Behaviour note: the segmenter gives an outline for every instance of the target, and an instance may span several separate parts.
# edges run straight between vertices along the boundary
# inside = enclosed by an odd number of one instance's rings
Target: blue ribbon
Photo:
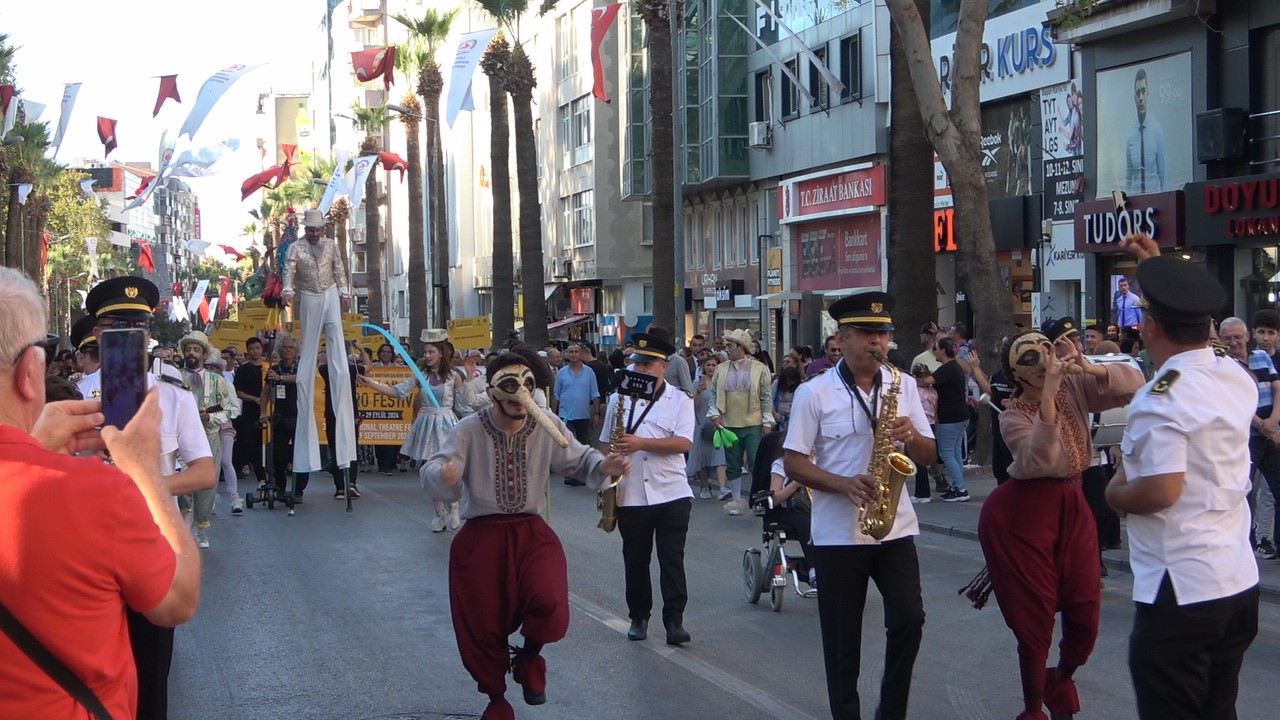
[[[402,357],[418,379],[423,392],[437,409],[441,407],[433,392],[427,379],[423,374],[412,357],[404,347],[390,334],[384,328],[363,322],[359,327],[371,329],[381,334],[394,349],[400,357]]]

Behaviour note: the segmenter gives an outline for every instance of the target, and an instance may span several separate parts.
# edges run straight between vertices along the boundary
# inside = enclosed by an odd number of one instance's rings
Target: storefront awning
[[[788,291],[761,295],[757,296],[757,300],[776,300],[780,301],[795,300],[799,300],[803,298],[803,293],[796,291]]]
[[[589,315],[574,315],[567,318],[553,322],[548,325],[548,329],[555,329],[583,323],[593,319],[593,316]]]

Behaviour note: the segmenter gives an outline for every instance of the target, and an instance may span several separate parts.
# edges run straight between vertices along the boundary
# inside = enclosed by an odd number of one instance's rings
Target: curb
[[[965,528],[955,527],[918,520],[919,527],[923,531],[977,542],[978,538],[976,531]],[[1108,557],[1104,554],[1101,561],[1108,569],[1123,572],[1132,575],[1131,567],[1127,557],[1116,558]],[[1280,605],[1280,588],[1259,584],[1261,601]]]

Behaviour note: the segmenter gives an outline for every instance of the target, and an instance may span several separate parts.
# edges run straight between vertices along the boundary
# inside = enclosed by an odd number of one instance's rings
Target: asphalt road
[[[171,684],[171,717],[176,720],[421,718],[476,717],[486,704],[458,659],[449,614],[446,566],[451,533],[430,532],[431,506],[412,474],[362,478],[363,497],[349,515],[320,476],[294,517],[261,506],[232,517],[222,495],[204,559],[203,603],[195,620],[178,630]],[[696,500],[686,557],[691,598],[684,620],[694,642],[678,650],[664,644],[659,624],[647,642],[627,642],[620,537],[597,530],[593,492],[554,484],[551,524],[562,538],[569,559],[572,620],[568,637],[544,651],[549,664],[547,705],[526,708],[513,682],[508,694],[520,718],[565,719],[805,720],[828,717],[816,602],[789,594],[780,613],[746,602],[742,588],[742,552],[760,541],[758,517],[728,517],[716,500]],[[918,538],[927,619],[913,686],[911,712],[914,718],[978,720],[1015,717],[1021,708],[1014,641],[994,603],[977,612],[955,594],[983,566],[977,542],[927,533]],[[1136,719],[1126,660],[1132,613],[1129,577],[1113,572],[1105,587],[1100,639],[1090,662],[1077,674],[1085,718]],[[1247,654],[1241,682],[1240,718],[1274,716],[1274,669],[1280,666],[1280,606],[1263,602],[1259,636]],[[866,717],[874,713],[884,653],[880,596],[870,592],[860,684]]]

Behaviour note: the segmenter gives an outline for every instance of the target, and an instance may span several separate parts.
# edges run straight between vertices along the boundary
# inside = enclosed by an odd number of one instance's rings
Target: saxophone
[[[597,510],[601,512],[601,518],[598,523],[598,527],[608,533],[613,531],[617,524],[617,497],[618,487],[622,480],[622,475],[611,480],[609,485],[597,492]],[[618,391],[610,439],[609,452],[614,453],[618,452],[618,442],[625,429],[624,413],[625,409],[625,396]]]
[[[874,358],[891,372],[891,383],[884,395],[882,408],[876,425],[872,458],[867,471],[875,483],[876,499],[860,508],[859,517],[860,531],[878,540],[882,540],[892,531],[901,494],[906,478],[916,474],[916,465],[907,455],[898,451],[889,436],[891,422],[898,417],[897,406],[901,383],[901,375],[898,369],[890,363],[883,354],[873,353]]]

